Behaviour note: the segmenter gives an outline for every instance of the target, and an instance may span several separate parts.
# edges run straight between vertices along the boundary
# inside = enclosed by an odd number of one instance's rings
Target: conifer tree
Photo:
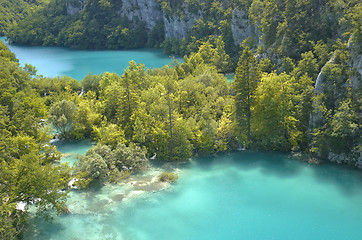
[[[235,111],[237,124],[242,136],[245,138],[246,133],[246,141],[243,141],[247,144],[251,139],[251,120],[251,107],[253,99],[253,95],[256,88],[257,84],[261,77],[261,73],[256,59],[253,54],[252,50],[246,46],[238,62],[235,75],[235,79],[233,83],[233,88],[235,92]]]

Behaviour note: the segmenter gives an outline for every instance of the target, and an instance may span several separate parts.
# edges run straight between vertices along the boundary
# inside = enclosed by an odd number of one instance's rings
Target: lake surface
[[[86,192],[72,190],[69,206],[73,213],[56,218],[53,223],[47,223],[42,220],[33,221],[25,239],[79,240],[83,239],[92,240],[98,239],[135,240],[171,239],[176,240],[193,239],[198,240],[223,239],[298,240],[313,239],[360,240],[362,235],[362,175],[360,171],[330,164],[313,166],[290,158],[286,155],[270,153],[261,153],[242,151],[208,158],[198,158],[180,169],[179,181],[166,190],[143,194],[141,190],[131,199],[120,198],[124,190],[122,185],[109,185],[102,188]]]
[[[106,72],[114,72],[119,74],[123,74],[124,69],[128,67],[130,61],[132,60],[139,64],[143,63],[146,67],[151,68],[162,67],[168,64],[174,60],[183,61],[182,58],[176,58],[166,55],[160,50],[149,49],[135,50],[117,50],[113,51],[109,50],[75,50],[58,47],[38,47],[13,45],[9,44],[8,46],[12,52],[14,52],[22,65],[26,63],[32,64],[34,66],[38,69],[38,74],[48,77],[55,77],[61,75],[65,75],[81,81],[88,73],[99,74]],[[5,37],[0,37],[0,40],[5,41]]]
[[[96,145],[96,143],[89,140],[75,140],[73,141],[57,141],[53,143],[57,148],[59,151],[63,153],[63,157],[61,158],[60,163],[68,163],[69,166],[73,166],[76,161],[77,161],[77,156],[80,155],[84,155],[88,149],[92,148],[91,147]]]

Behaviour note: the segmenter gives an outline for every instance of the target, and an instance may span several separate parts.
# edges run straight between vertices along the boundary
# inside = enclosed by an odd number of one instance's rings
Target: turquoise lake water
[[[114,72],[122,75],[124,70],[129,65],[129,61],[133,60],[137,63],[143,63],[146,67],[151,68],[162,67],[168,64],[174,60],[183,61],[182,58],[176,58],[163,54],[162,50],[144,49],[140,50],[104,51],[74,50],[65,48],[55,47],[35,47],[12,45],[7,45],[13,53],[14,52],[22,65],[26,63],[30,63],[38,69],[38,74],[49,77],[55,77],[61,75],[65,75],[81,81],[88,73],[99,74],[106,72]],[[0,40],[5,41],[5,37],[0,37]]]
[[[60,162],[63,163],[67,162],[69,166],[73,166],[73,165],[77,160],[77,155],[84,155],[89,148],[96,145],[96,143],[93,143],[89,140],[82,140],[78,141],[74,140],[75,141],[56,141],[54,144],[60,152],[64,153],[65,155],[61,160]]]
[[[227,80],[230,84],[231,83],[234,81],[235,74],[233,73],[234,74],[230,74],[226,75]]]
[[[208,158],[198,158],[181,168],[178,182],[166,190],[137,195],[131,200],[116,198],[122,191],[122,186],[110,185],[88,192],[72,191],[69,207],[75,213],[56,218],[51,224],[40,220],[34,221],[32,227],[28,232],[25,239],[79,240],[122,239],[130,240],[203,239],[255,239],[298,240],[313,239],[360,240],[362,235],[362,175],[359,171],[330,164],[322,165],[312,165],[292,159],[282,154],[241,151]]]

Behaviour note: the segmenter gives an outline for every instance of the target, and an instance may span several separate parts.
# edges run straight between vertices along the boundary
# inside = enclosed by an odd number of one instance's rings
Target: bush
[[[145,147],[140,147],[136,144],[130,143],[128,147],[124,144],[118,144],[116,148],[112,150],[110,146],[99,144],[87,151],[86,156],[79,156],[79,160],[75,166],[75,172],[79,175],[80,183],[77,185],[81,188],[87,187],[89,184],[94,183],[117,182],[127,177],[133,173],[141,171],[148,167],[147,151]]]
[[[178,180],[178,175],[176,173],[170,172],[164,172],[160,174],[159,179],[160,181],[165,182],[173,182],[177,180]]]

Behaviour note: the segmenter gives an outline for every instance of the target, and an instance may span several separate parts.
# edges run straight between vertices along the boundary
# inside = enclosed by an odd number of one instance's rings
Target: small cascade
[[[79,96],[80,98],[84,93],[84,89],[82,88],[80,93]]]

